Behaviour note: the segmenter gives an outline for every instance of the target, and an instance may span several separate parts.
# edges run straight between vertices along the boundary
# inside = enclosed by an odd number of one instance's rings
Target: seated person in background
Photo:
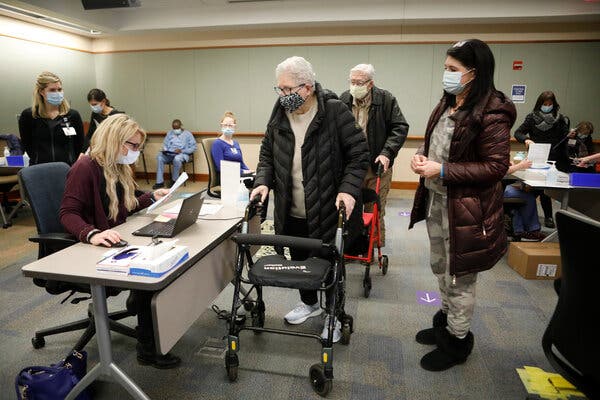
[[[573,160],[574,165],[570,165],[569,172],[594,172],[595,170],[594,166],[585,165],[584,167],[580,167],[577,160],[579,160],[589,155],[593,154],[593,144],[591,135],[593,134],[593,126],[591,122],[587,121],[581,121],[575,128],[571,130],[568,136],[567,147],[567,152],[569,159]]]
[[[240,162],[240,177],[252,177],[252,179],[246,179],[244,182],[249,189],[253,188],[254,180],[254,171],[250,170],[248,166],[244,162],[239,142],[232,139],[235,132],[237,121],[234,114],[230,111],[226,111],[221,120],[221,134],[211,147],[211,154],[217,171],[220,175],[221,160],[236,162]],[[261,216],[261,222],[265,221],[268,204],[268,195],[262,205]]]
[[[109,247],[121,240],[121,235],[113,228],[125,222],[128,215],[147,207],[155,201],[169,193],[165,188],[146,193],[136,190],[137,185],[130,165],[136,161],[146,136],[144,130],[126,114],[118,114],[109,117],[99,126],[92,139],[90,154],[81,156],[69,171],[65,185],[65,190],[59,213],[60,221],[67,231],[77,237],[80,242]],[[136,328],[137,338],[137,359],[140,364],[153,366],[157,368],[174,368],[182,361],[177,357],[170,354],[162,355],[156,352],[150,303],[153,295],[152,291],[131,290],[132,301],[128,301],[127,308],[137,314],[138,324]]]
[[[541,227],[537,210],[536,195],[523,189],[522,184],[519,182],[512,185],[507,185],[504,192],[504,197],[509,198],[519,198],[525,200],[526,204],[514,210],[512,215],[513,237],[515,240],[532,241],[542,241],[546,236],[540,231]],[[512,163],[506,174],[511,174],[516,171],[530,168],[533,162],[526,159],[516,164]]]
[[[172,129],[167,134],[163,142],[163,150],[157,154],[157,165],[156,184],[153,185],[153,189],[164,188],[164,165],[167,163],[172,163],[173,167],[171,180],[174,182],[178,179],[182,164],[189,161],[191,155],[197,148],[197,144],[191,132],[187,130],[183,130],[181,121],[178,118],[172,121]]]
[[[216,170],[220,173],[221,163],[222,160],[236,162],[240,162],[240,176],[248,175],[253,173],[244,162],[240,146],[238,142],[232,139],[235,132],[236,124],[236,119],[233,113],[229,111],[226,111],[221,120],[221,134],[216,141],[212,144],[211,152],[215,165]]]

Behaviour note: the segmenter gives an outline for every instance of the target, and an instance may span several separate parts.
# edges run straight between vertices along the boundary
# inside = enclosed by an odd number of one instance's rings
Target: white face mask
[[[103,106],[100,104],[96,104],[98,105],[90,105],[92,112],[97,113],[101,113],[103,109]]]
[[[140,151],[133,151],[129,149],[126,150],[128,150],[127,155],[125,155],[119,154],[119,155],[116,161],[119,164],[128,164],[126,165],[134,164],[137,160],[140,154]]]
[[[368,84],[366,84],[361,86],[357,85],[350,85],[350,93],[354,98],[359,99],[359,100],[364,98],[368,93]]]
[[[182,129],[175,129],[173,130],[176,135],[178,135],[182,133]]]
[[[443,78],[442,82],[444,90],[445,91],[450,94],[457,95],[463,92],[466,86],[470,81],[466,84],[462,84],[461,81],[463,75],[469,73],[471,70],[466,71],[463,73],[459,71],[449,71],[445,70],[443,74]]]

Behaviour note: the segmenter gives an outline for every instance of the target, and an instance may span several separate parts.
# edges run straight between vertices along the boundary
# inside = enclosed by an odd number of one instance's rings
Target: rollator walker
[[[235,268],[233,301],[228,327],[228,346],[225,359],[225,366],[229,380],[233,382],[237,380],[238,374],[240,343],[240,331],[249,330],[256,334],[269,333],[282,334],[319,340],[322,346],[320,362],[313,364],[309,370],[310,382],[314,391],[322,396],[326,396],[332,388],[333,372],[333,339],[335,316],[341,323],[341,343],[347,345],[353,330],[353,318],[344,312],[345,298],[345,270],[343,252],[343,233],[345,221],[345,208],[342,203],[338,212],[338,220],[334,244],[325,243],[317,239],[267,234],[248,234],[248,221],[256,214],[257,201],[252,200],[246,209],[241,232],[232,236],[238,247],[237,262]],[[314,333],[283,329],[268,328],[264,326],[266,309],[263,300],[263,289],[266,286],[319,291],[320,305],[328,315],[327,338],[322,340],[320,332]],[[269,255],[252,260],[251,247],[256,245],[309,250],[316,255],[301,261],[293,261],[286,258],[283,254]],[[250,314],[251,318],[237,318],[237,310],[243,306]],[[323,306],[323,294],[327,290],[331,294],[328,306]],[[246,294],[240,293],[241,283],[252,285]],[[251,295],[255,292],[255,300]],[[245,324],[248,319],[251,324]]]
[[[355,241],[355,245],[344,254],[344,260],[360,262],[365,265],[365,271],[363,281],[363,293],[365,298],[369,297],[372,286],[372,281],[370,275],[370,267],[375,258],[374,251],[375,245],[377,248],[377,257],[378,265],[381,270],[383,275],[386,275],[388,270],[388,256],[381,253],[380,209],[381,205],[379,195],[382,170],[382,164],[378,163],[376,183],[375,190],[364,188],[362,190],[362,196],[363,206],[372,202],[373,206],[371,213],[363,210],[362,217],[363,225],[360,237]]]

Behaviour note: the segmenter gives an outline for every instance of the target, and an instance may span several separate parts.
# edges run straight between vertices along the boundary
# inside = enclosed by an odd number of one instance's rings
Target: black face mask
[[[279,100],[281,106],[285,108],[290,113],[295,111],[303,105],[305,101],[305,99],[301,97],[298,93],[292,93],[285,96],[280,97]]]

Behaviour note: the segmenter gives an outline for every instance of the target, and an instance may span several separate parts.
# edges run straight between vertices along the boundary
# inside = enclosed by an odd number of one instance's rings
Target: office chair
[[[192,165],[191,178],[194,183],[195,181],[195,172],[194,174],[195,168],[194,153],[190,153],[192,154],[189,154],[189,161],[185,162],[182,163],[181,172],[185,172],[187,173],[186,169],[186,165],[189,163]],[[172,162],[165,162],[165,164],[169,166],[169,175],[172,176]],[[185,183],[184,181],[184,185],[185,187]]]
[[[600,266],[597,256],[589,246],[593,239],[600,237],[600,222],[560,209],[556,214],[556,221],[560,247],[562,270],[558,302],[542,339],[542,346],[545,354],[551,365],[562,375],[590,399],[600,399],[600,367],[598,363],[600,348],[597,331],[594,327],[598,314],[597,307],[597,285],[600,280]]]
[[[213,144],[217,138],[203,138],[202,141],[202,146],[206,157],[209,173],[209,177],[207,190],[207,194],[212,197],[217,198],[221,198],[220,181],[220,175],[217,170],[212,156],[211,149]]]
[[[59,220],[59,211],[64,191],[66,177],[70,167],[64,162],[54,162],[31,166],[20,170],[18,174],[20,182],[28,199],[36,224],[38,235],[28,240],[38,244],[38,258],[42,258],[77,243],[77,239],[70,234],[65,232]],[[85,329],[82,335],[74,347],[76,351],[81,351],[94,335],[95,329],[91,303],[88,312],[88,317],[74,322],[35,332],[32,342],[34,348],[42,348],[45,344],[45,336]],[[48,293],[55,295],[71,291],[71,295],[77,292],[82,293],[91,293],[89,285],[41,279],[33,279],[35,285],[45,288]],[[131,337],[136,338],[135,330],[116,321],[136,314],[129,311],[121,311],[109,314],[109,325],[111,330]],[[120,293],[119,289],[107,288],[107,296],[113,296]],[[80,299],[75,299],[71,301],[75,303]]]

